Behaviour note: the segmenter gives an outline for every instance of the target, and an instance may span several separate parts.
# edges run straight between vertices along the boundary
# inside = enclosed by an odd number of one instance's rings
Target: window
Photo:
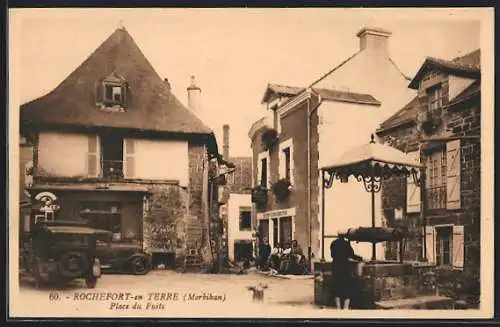
[[[111,179],[119,179],[123,178],[123,137],[115,134],[110,133],[106,133],[101,136],[102,160],[102,165],[103,177]]]
[[[293,158],[293,139],[289,139],[280,143],[279,148],[280,149],[279,156],[279,174],[280,178],[284,178],[288,180],[293,186],[294,182],[293,169],[294,165]]]
[[[269,184],[269,169],[270,161],[269,154],[266,150],[266,152],[263,152],[258,155],[257,168],[257,176],[256,180],[258,185],[262,186],[264,188],[268,189],[270,185]]]
[[[452,261],[452,254],[451,250],[452,242],[452,226],[446,226],[444,227],[436,227],[436,265],[451,265]]]
[[[251,208],[241,207],[240,208],[239,225],[239,229],[242,230],[250,230],[251,228]]]
[[[464,249],[465,229],[463,225],[440,225],[436,226],[426,226],[425,231],[427,255],[426,255],[429,262],[438,266],[452,266],[453,268],[462,269],[464,268]]]
[[[120,104],[122,104],[122,86],[109,85],[105,85],[105,92],[106,96],[105,97],[105,101],[109,103]]]
[[[262,160],[261,158],[261,170],[260,181],[260,185],[264,187],[267,187],[267,158],[263,158]]]
[[[428,108],[429,112],[432,112],[436,110],[441,107],[441,87],[437,87],[431,88],[428,92]]]
[[[89,221],[89,225],[93,228],[107,230],[119,234],[121,233],[122,215],[121,204],[118,202],[100,202],[96,201],[94,202],[85,202],[81,203],[79,213],[82,218]]]
[[[96,102],[102,102],[102,109],[116,109],[117,106],[121,110],[125,106],[127,90],[128,85],[125,79],[117,73],[114,72],[111,74],[102,81],[102,89],[98,89],[99,97],[100,99]]]
[[[445,151],[437,151],[430,154],[427,158],[427,185],[426,189],[427,197],[428,209],[438,209],[446,207],[446,182],[447,178],[446,173],[446,155]]]

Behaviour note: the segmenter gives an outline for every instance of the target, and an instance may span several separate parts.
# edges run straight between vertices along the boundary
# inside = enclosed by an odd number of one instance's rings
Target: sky
[[[427,56],[449,59],[468,53],[480,47],[480,11],[473,13],[458,9],[431,10],[427,9],[344,9],[338,8],[296,9],[71,9],[19,10],[11,13],[10,20],[11,37],[15,39],[16,48],[12,49],[11,71],[17,75],[18,102],[23,103],[48,93],[85,60],[120,24],[126,28],[159,75],[170,80],[173,92],[181,102],[187,105],[187,87],[193,74],[202,90],[202,111],[200,117],[215,133],[222,152],[222,124],[230,124],[230,156],[252,156],[248,132],[252,123],[266,113],[261,101],[268,82],[296,86],[306,86],[360,49],[356,34],[362,27],[371,26],[383,28],[392,32],[388,47],[392,58],[405,75],[413,76]]]

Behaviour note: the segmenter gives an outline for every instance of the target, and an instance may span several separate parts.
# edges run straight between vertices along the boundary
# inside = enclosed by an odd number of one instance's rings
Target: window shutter
[[[460,185],[461,181],[461,175],[460,144],[460,140],[448,141],[446,147],[447,154],[446,171],[447,169],[446,178],[447,176],[446,187],[447,191],[446,196],[446,209],[459,209],[461,206],[460,196],[461,194],[461,189]]]
[[[426,226],[425,228],[426,248],[427,252],[427,256],[426,256],[429,263],[434,264],[435,264],[435,254],[436,250],[435,241],[435,228],[432,226]]]
[[[87,164],[87,173],[89,177],[97,177],[99,173],[99,164],[100,162],[98,154],[99,152],[99,139],[97,135],[89,135],[88,138]]]
[[[133,178],[135,173],[135,140],[131,138],[128,138],[124,139],[124,177],[127,178]]]
[[[420,187],[417,185],[415,183],[412,176],[408,176],[407,179],[407,213],[413,213],[420,212]],[[420,163],[420,151],[416,151],[412,152],[407,153],[416,163]]]
[[[454,268],[462,269],[464,266],[464,226],[453,226],[452,250],[452,262]]]
[[[279,178],[285,178],[286,172],[285,173],[286,166],[286,162],[285,164],[286,158],[283,149],[280,149],[279,154]]]
[[[255,185],[261,185],[262,167],[262,161],[260,157],[258,157],[257,160],[257,172],[256,181]]]

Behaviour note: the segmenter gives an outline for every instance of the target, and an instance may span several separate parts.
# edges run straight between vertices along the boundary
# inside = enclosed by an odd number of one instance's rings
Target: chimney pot
[[[169,78],[164,78],[164,82],[166,86],[166,87],[170,92],[171,88],[171,85],[168,79]]]
[[[360,38],[360,50],[370,49],[375,50],[381,50],[388,53],[388,40],[392,33],[389,31],[378,28],[364,27],[358,32],[356,36]]]

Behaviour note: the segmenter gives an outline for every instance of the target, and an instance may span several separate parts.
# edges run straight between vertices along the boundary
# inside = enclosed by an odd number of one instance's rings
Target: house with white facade
[[[250,128],[249,136],[252,141],[253,157],[253,200],[256,205],[256,216],[259,227],[259,234],[282,244],[296,238],[311,261],[321,259],[321,184],[319,168],[327,166],[345,151],[355,146],[370,142],[370,136],[381,122],[412,99],[415,91],[407,88],[410,78],[403,74],[389,55],[391,32],[376,28],[362,28],[357,35],[359,39],[359,50],[317,80],[299,87],[274,84],[269,84],[262,101],[268,111],[267,116],[255,122]],[[325,235],[334,237],[338,231],[351,227],[371,226],[371,197],[362,184],[351,177],[347,183],[334,183],[333,187],[325,191],[326,207]],[[371,244],[353,244],[355,251],[368,260],[371,256]],[[376,225],[381,225],[380,193],[376,196]],[[325,239],[325,258],[330,260],[329,245],[333,238]],[[381,246],[377,249],[377,259],[383,259],[384,252]]]
[[[210,199],[208,195],[210,160],[218,154],[214,133],[195,114],[199,111],[201,91],[193,79],[188,89],[188,109],[183,105],[171,91],[169,81],[159,76],[125,28],[119,28],[106,39],[91,55],[51,92],[21,106],[21,133],[33,146],[33,181],[28,189],[32,199],[46,198],[58,204],[48,217],[40,212],[41,204],[32,201],[31,222],[41,219],[71,220],[84,219],[93,227],[111,230],[117,240],[138,242],[150,253],[163,253],[171,264],[182,264],[187,257],[205,263],[210,261],[210,245],[208,233]]]

